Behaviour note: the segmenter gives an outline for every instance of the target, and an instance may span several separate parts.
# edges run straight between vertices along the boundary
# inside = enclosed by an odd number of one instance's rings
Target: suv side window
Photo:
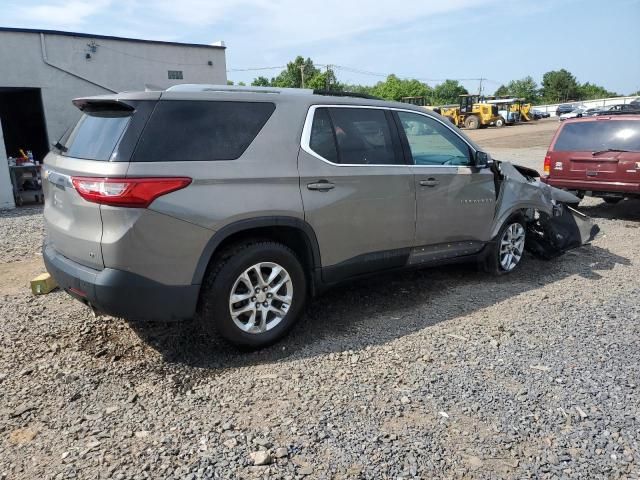
[[[386,110],[369,108],[351,108],[329,107],[316,109],[309,146],[314,151],[329,161],[340,164],[363,165],[388,165],[403,164],[403,160],[397,147],[397,138],[392,137]]]
[[[312,150],[327,160],[333,163],[339,163],[335,136],[328,110],[327,108],[318,108],[315,112],[311,132],[309,145]]]
[[[240,157],[253,141],[275,110],[275,104],[268,102],[204,101],[163,100],[159,101],[140,138],[133,161],[141,162],[234,160]]]
[[[399,119],[410,149],[414,164],[429,166],[438,165],[467,166],[471,165],[470,148],[463,140],[445,126],[436,120],[423,115],[405,112],[396,112]]]
[[[363,164],[382,165],[403,164],[402,159],[396,154],[385,110],[364,108],[331,108],[330,113],[337,141],[340,164]]]

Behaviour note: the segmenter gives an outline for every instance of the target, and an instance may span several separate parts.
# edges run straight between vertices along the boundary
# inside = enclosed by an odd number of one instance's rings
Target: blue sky
[[[333,0],[306,2],[298,0],[87,0],[0,0],[0,26],[55,29],[160,40],[206,43],[222,40],[227,44],[227,69],[281,66],[299,54],[311,58],[317,63],[343,66],[336,69],[339,80],[351,83],[373,84],[383,77],[352,70],[430,80],[431,85],[444,78],[468,79],[486,78],[485,91],[493,92],[501,83],[528,75],[540,83],[543,72],[566,67],[582,82],[589,81],[625,95],[640,88],[640,0],[409,0],[396,2]],[[229,80],[249,82],[258,75],[275,76],[279,69],[260,71],[229,71]],[[464,80],[468,90],[477,91],[478,80]]]

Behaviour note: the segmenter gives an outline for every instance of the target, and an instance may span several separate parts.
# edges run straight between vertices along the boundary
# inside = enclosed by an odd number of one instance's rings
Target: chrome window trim
[[[402,167],[425,168],[459,168],[470,169],[474,165],[419,165],[413,164],[409,165],[405,164],[340,164],[332,162],[313,151],[310,146],[310,139],[313,120],[315,112],[318,108],[360,108],[412,113],[426,117],[435,121],[446,127],[449,131],[465,143],[470,149],[472,156],[476,153],[475,147],[468,142],[465,138],[460,135],[445,122],[431,115],[413,110],[394,107],[387,107],[364,105],[317,104],[310,106],[307,113],[302,133],[300,145],[301,149],[310,155],[332,166],[345,167]]]

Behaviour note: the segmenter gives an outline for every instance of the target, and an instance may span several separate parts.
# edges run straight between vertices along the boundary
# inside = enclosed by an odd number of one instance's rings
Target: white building
[[[71,103],[72,98],[149,88],[162,89],[181,83],[226,84],[226,61],[224,44],[203,45],[133,39],[77,33],[0,27],[0,208],[11,208],[14,204],[6,156],[18,156],[19,149],[32,151],[36,159],[41,161],[49,149],[78,118],[80,113]]]

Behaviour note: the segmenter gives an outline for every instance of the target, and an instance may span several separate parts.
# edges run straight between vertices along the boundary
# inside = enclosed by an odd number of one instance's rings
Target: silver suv
[[[63,289],[95,310],[134,320],[178,320],[196,317],[230,341],[244,347],[262,347],[281,337],[300,315],[307,298],[336,283],[375,272],[469,260],[478,261],[486,270],[499,274],[513,271],[522,260],[525,244],[547,257],[588,240],[594,229],[561,230],[564,223],[588,222],[576,213],[566,214],[560,203],[578,203],[578,198],[539,182],[534,171],[494,161],[447,120],[420,107],[349,96],[316,94],[312,91],[196,85],[180,85],[161,92],[130,93],[77,99],[73,102],[84,114],[45,159],[46,230],[44,257],[47,268]]]

